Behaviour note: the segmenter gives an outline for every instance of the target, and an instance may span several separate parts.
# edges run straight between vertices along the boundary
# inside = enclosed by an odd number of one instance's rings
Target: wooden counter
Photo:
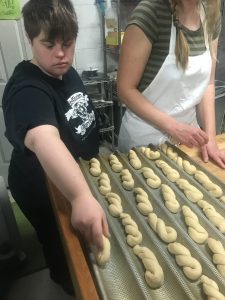
[[[83,251],[78,237],[73,231],[70,222],[70,206],[69,204],[55,186],[50,182],[48,182],[49,186],[49,189],[53,207],[58,224],[67,257],[75,292],[78,300],[96,300],[101,298],[98,295],[96,287],[93,278]],[[223,181],[225,181],[225,170],[223,170],[211,162],[206,163],[202,162],[198,152],[196,148],[191,149],[184,146],[180,146],[181,149],[197,162],[202,165],[211,172],[218,177]],[[220,149],[225,150],[225,134],[217,136],[217,141]]]
[[[197,148],[189,148],[183,145],[179,147],[179,148],[187,154],[200,165],[202,166],[211,172],[216,176],[222,180],[224,183],[225,181],[225,170],[222,169],[210,161],[208,163],[204,163],[201,158],[201,157]],[[216,138],[219,148],[225,152],[225,134],[220,134],[222,135],[218,135]]]

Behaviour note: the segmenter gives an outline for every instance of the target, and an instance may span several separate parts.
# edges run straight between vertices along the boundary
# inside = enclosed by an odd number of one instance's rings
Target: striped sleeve
[[[134,10],[132,14],[128,23],[128,27],[130,25],[136,25],[141,28],[149,40],[153,43],[157,40],[159,27],[158,28],[157,7],[157,1],[153,0],[152,1],[148,0],[142,0]]]

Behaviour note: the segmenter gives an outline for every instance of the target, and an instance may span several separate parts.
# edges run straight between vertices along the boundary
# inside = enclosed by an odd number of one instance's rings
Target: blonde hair
[[[175,51],[177,64],[179,66],[184,70],[186,69],[188,62],[189,50],[189,46],[185,36],[183,32],[179,21],[179,17],[177,14],[177,4],[181,1],[179,0],[171,0],[170,3],[171,3],[171,7],[173,18],[174,25],[175,25],[177,30],[176,45]],[[211,48],[213,37],[220,15],[220,0],[197,0],[198,2],[199,10],[201,1],[204,8],[205,14],[205,18],[203,26],[206,25],[206,28],[208,39],[209,46],[211,50]]]

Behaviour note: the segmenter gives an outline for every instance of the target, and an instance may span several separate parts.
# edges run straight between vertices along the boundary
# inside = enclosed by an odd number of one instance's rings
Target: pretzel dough
[[[179,178],[176,182],[179,188],[183,191],[186,196],[190,201],[195,203],[196,202],[202,199],[203,199],[203,195],[197,188],[192,185],[185,179]]]
[[[165,205],[169,211],[173,213],[177,213],[180,207],[180,205],[176,198],[174,191],[166,184],[162,184],[161,187],[163,197],[165,201]]]
[[[132,176],[129,170],[128,169],[124,169],[122,170],[120,176],[121,174],[122,185],[124,188],[124,189],[128,190],[132,190],[134,186],[134,181]]]
[[[176,182],[180,177],[179,172],[171,167],[171,166],[164,161],[162,160],[156,160],[155,163],[162,171],[167,178],[172,182]]]
[[[139,187],[134,189],[134,193],[136,194],[137,207],[140,212],[141,213],[146,216],[151,212],[153,211],[153,208],[150,201],[148,197],[148,195],[143,189]]]
[[[150,147],[143,147],[145,146],[139,148],[140,152],[144,154],[148,159],[153,160],[158,159],[160,156],[160,152],[158,151],[154,151],[149,148]]]
[[[118,173],[122,171],[121,170],[123,169],[123,166],[119,160],[116,155],[112,154],[110,154],[109,158],[109,162],[113,171]]]
[[[139,232],[138,227],[136,223],[131,217],[130,215],[126,213],[122,213],[120,216],[120,217],[125,228],[125,231],[127,235],[126,239],[129,246],[133,247],[136,245],[140,244],[142,241],[142,235],[140,231]]]
[[[99,265],[102,266],[109,260],[110,256],[110,247],[111,249],[110,243],[108,237],[107,239],[104,235],[102,236],[103,240],[103,250],[98,252],[96,256],[96,260]]]
[[[101,173],[100,163],[98,159],[94,158],[93,158],[89,161],[90,167],[89,172],[90,170],[91,175],[96,176],[96,177],[100,175]]]
[[[223,192],[221,188],[216,184],[212,182],[208,176],[203,172],[199,170],[195,172],[194,176],[197,181],[202,184],[207,191],[213,196],[218,198],[218,197],[222,196]]]
[[[184,159],[180,156],[178,154],[174,149],[166,144],[163,144],[163,146],[161,146],[162,151],[172,160],[180,167],[186,172],[191,175],[193,175],[196,171],[196,167],[189,162],[189,161]]]
[[[206,295],[208,300],[225,300],[225,296],[219,291],[219,288],[216,282],[208,277],[204,275],[202,275],[201,278],[201,282],[203,286],[203,290]]]
[[[193,240],[197,243],[200,244],[204,243],[207,239],[208,237],[208,233],[200,224],[197,216],[189,207],[184,205],[183,207],[182,205],[182,211],[184,216],[185,222],[188,227],[188,233]]]
[[[133,249],[134,253],[141,259],[144,266],[146,270],[145,275],[145,279],[148,285],[152,288],[160,288],[164,281],[164,274],[162,269],[156,257],[152,251],[146,247],[142,247],[138,245],[136,245]]]
[[[119,217],[123,210],[121,203],[121,199],[119,195],[115,193],[111,192],[110,192],[106,194],[106,198],[109,203],[109,207],[108,208],[111,215],[115,217]]]
[[[222,244],[219,240],[216,240],[212,238],[208,238],[207,242],[209,247],[213,254],[213,263],[216,264],[218,270],[222,277],[225,278],[225,249]]]
[[[154,213],[149,213],[148,218],[148,222],[151,227],[158,235],[164,242],[169,243],[174,242],[177,238],[177,233],[175,229],[169,226],[166,226],[164,221],[162,219],[158,218],[156,214]]]
[[[99,186],[99,190],[102,195],[106,195],[107,193],[111,192],[111,187],[110,180],[108,176],[108,174],[107,174],[103,172],[102,172],[99,177],[99,181],[98,182]]]
[[[201,200],[197,202],[198,206],[201,207],[204,213],[211,222],[223,233],[225,233],[225,218],[217,212],[213,206],[206,201],[205,200]]]
[[[152,169],[147,167],[143,167],[141,170],[141,171],[143,175],[146,180],[147,184],[152,188],[158,188],[161,184],[161,179],[156,175]]]
[[[183,268],[183,271],[187,278],[192,279],[190,280],[195,280],[199,279],[202,273],[202,269],[201,265],[198,260],[197,260],[193,257],[191,255],[190,251],[184,246],[180,243],[176,242],[168,244],[168,249],[170,253],[175,255],[175,259],[178,265]]]
[[[131,165],[134,169],[140,169],[142,165],[141,162],[136,153],[134,150],[129,150],[128,157],[129,161]]]

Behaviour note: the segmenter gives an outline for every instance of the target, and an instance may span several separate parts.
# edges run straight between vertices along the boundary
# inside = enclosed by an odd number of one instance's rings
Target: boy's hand
[[[87,242],[91,245],[96,246],[99,251],[103,250],[103,244],[102,235],[109,236],[109,231],[107,222],[105,214],[101,206],[98,202],[92,195],[88,194],[89,195],[83,195],[78,197],[71,202],[72,207],[72,211],[71,220],[72,226],[81,233]]]

